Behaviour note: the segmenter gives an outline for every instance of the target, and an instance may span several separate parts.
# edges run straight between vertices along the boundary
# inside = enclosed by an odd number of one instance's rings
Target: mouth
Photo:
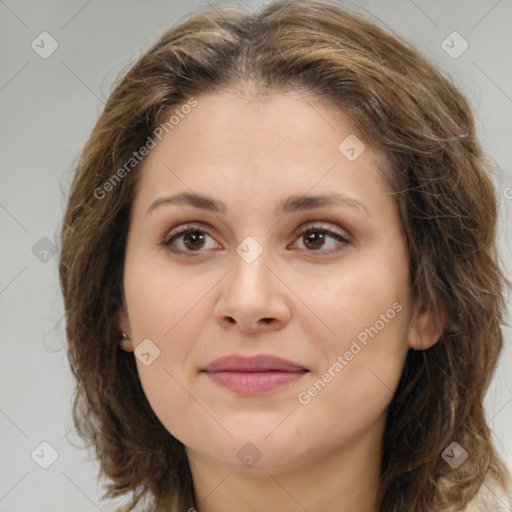
[[[303,377],[310,370],[291,361],[269,355],[261,355],[250,357],[245,357],[237,355],[232,355],[217,359],[200,371],[204,373],[216,384],[238,394],[245,395],[259,395],[271,392],[295,383]]]

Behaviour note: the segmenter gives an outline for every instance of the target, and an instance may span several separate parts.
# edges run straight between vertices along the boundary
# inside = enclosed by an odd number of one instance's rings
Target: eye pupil
[[[325,235],[323,233],[315,232],[311,232],[306,234],[305,233],[304,239],[305,245],[309,248],[313,249],[317,249],[321,247],[323,244],[325,239]]]
[[[204,234],[199,231],[190,231],[192,232],[185,233],[183,237],[183,241],[187,248],[192,249],[196,249],[201,248],[204,243],[205,239]]]

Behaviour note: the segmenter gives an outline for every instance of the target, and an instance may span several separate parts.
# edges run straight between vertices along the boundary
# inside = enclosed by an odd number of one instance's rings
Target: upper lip
[[[238,372],[257,372],[272,371],[293,372],[308,371],[304,367],[291,361],[271,355],[263,354],[248,357],[237,355],[230,355],[216,359],[207,365],[202,371],[213,373],[225,371]]]

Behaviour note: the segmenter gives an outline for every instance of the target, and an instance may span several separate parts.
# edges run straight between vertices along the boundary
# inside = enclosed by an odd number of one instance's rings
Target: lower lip
[[[280,388],[291,385],[301,379],[307,372],[303,371],[297,372],[271,371],[253,372],[241,372],[222,371],[218,372],[205,372],[216,383],[236,393],[244,395],[257,395],[273,391]]]

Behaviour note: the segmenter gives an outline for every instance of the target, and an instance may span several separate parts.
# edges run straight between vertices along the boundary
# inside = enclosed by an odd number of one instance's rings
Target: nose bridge
[[[245,297],[255,300],[264,296],[268,299],[268,296],[273,283],[270,282],[273,277],[268,267],[270,256],[269,251],[263,248],[263,245],[255,241],[252,237],[248,237],[237,247],[234,259],[234,267],[229,284],[229,292],[237,295],[239,300]]]
[[[288,307],[283,296],[284,291],[270,269],[273,260],[269,251],[265,249],[263,245],[248,237],[237,247],[236,252],[233,256],[233,268],[224,283],[220,298],[215,308],[215,315],[220,322],[228,320],[231,325],[233,321],[245,330],[254,330],[263,325],[282,325],[289,317]]]

